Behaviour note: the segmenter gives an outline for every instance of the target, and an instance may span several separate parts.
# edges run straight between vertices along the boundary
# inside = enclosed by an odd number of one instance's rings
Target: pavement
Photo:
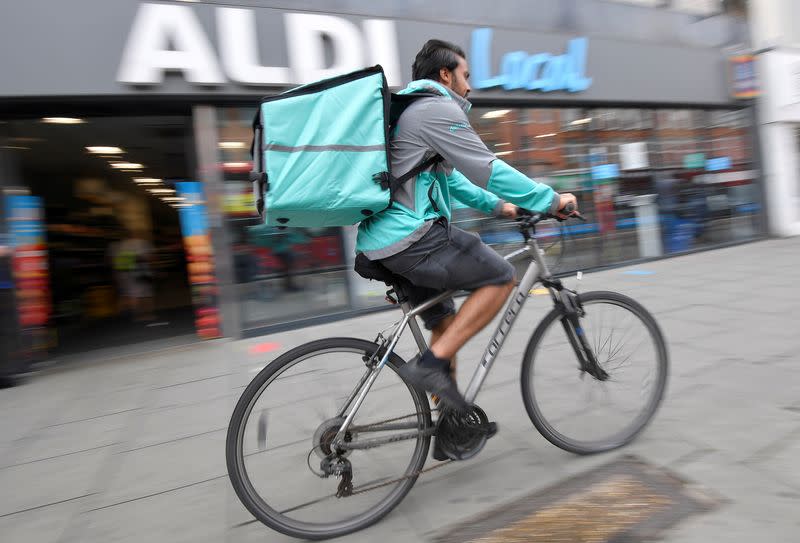
[[[405,500],[379,524],[345,538],[350,542],[434,541],[450,530],[532,494],[584,479],[616,459],[634,457],[640,465],[667,472],[716,505],[680,520],[653,537],[670,542],[742,541],[797,542],[800,536],[800,378],[795,354],[800,351],[798,267],[800,263],[800,239],[769,240],[584,275],[580,290],[616,290],[636,298],[656,316],[668,340],[672,370],[666,396],[654,421],[634,443],[615,452],[580,458],[556,448],[538,434],[528,418],[519,393],[519,362],[533,327],[550,304],[546,296],[531,297],[477,400],[501,429],[475,459],[446,466],[422,476]],[[135,354],[111,350],[42,371],[17,387],[0,391],[0,539],[5,543],[264,541],[279,542],[292,540],[261,525],[238,503],[226,475],[224,448],[226,426],[237,397],[256,371],[280,353],[311,339],[340,335],[370,338],[396,319],[396,312],[390,311],[242,341],[222,340]],[[465,386],[490,334],[484,331],[460,353],[460,385]],[[558,541],[591,541],[576,535]],[[406,340],[399,353],[410,350]]]

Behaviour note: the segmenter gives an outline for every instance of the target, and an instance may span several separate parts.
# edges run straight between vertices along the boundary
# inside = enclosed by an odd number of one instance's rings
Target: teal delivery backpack
[[[441,159],[437,154],[397,179],[391,175],[388,153],[389,134],[394,122],[412,100],[431,94],[391,95],[381,65],[298,87],[277,95],[262,99],[253,123],[254,137],[252,148],[253,168],[251,174],[258,211],[265,223],[272,226],[305,227],[343,226],[355,224],[391,205],[393,192],[404,182]]]

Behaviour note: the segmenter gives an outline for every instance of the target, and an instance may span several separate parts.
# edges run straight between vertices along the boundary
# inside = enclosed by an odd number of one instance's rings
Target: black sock
[[[426,350],[424,354],[420,357],[419,364],[421,366],[440,369],[444,371],[449,371],[450,364],[449,360],[439,358],[434,355],[431,350]]]

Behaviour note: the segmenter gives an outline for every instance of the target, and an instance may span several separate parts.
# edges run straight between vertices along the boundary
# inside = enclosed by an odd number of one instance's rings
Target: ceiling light
[[[482,115],[481,118],[486,119],[501,118],[512,111],[509,109],[504,109],[502,110],[496,110],[490,111]]]
[[[167,188],[148,188],[147,190],[152,193],[155,194],[171,194],[175,192],[175,189]]]
[[[156,178],[148,178],[139,177],[135,178],[132,179],[135,183],[144,185],[149,184],[160,184],[162,181],[162,179]]]
[[[80,118],[62,117],[45,117],[41,119],[42,122],[52,124],[82,124],[86,122],[85,120]]]
[[[193,204],[187,203],[175,203],[173,204],[169,204],[171,207],[176,208],[189,207]]]
[[[536,135],[535,138],[541,138],[552,137],[557,135],[557,133],[548,133],[546,134]]]
[[[581,119],[578,119],[571,122],[570,125],[578,125],[590,123],[592,120],[592,118],[585,118]]]
[[[138,170],[143,169],[143,165],[139,163],[125,162],[114,162],[110,164],[112,168],[124,170]]]
[[[30,147],[22,146],[2,145],[4,146],[0,146],[0,149],[13,150],[28,150],[32,149]]]
[[[234,141],[223,141],[218,144],[219,148],[224,149],[241,149],[245,148],[246,144],[244,142]]]
[[[248,162],[225,162],[224,165],[225,168],[241,168],[250,167],[252,163]]]
[[[125,153],[121,148],[112,146],[87,146],[86,149],[89,153],[95,154],[99,154],[112,155]]]
[[[513,151],[503,151],[501,152],[495,153],[495,156],[503,156],[508,155],[513,153]]]
[[[186,198],[185,197],[173,196],[167,196],[160,199],[165,202],[181,202],[186,200]]]
[[[495,147],[502,146],[506,146],[511,144],[508,142],[502,142],[504,143],[499,143],[495,144]]]

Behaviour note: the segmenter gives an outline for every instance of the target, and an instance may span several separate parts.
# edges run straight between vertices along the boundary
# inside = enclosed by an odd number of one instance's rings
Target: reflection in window
[[[527,124],[503,124],[501,119],[481,119],[481,131],[502,135],[503,141],[516,142],[517,148],[503,159],[530,176],[553,185],[556,190],[576,192],[590,222],[602,223],[602,235],[587,234],[587,247],[594,247],[598,254],[581,256],[599,264],[638,257],[636,235],[637,208],[630,204],[634,196],[655,195],[657,212],[666,214],[661,227],[663,252],[679,252],[693,247],[714,244],[755,235],[759,208],[754,195],[758,191],[745,189],[754,183],[748,134],[749,118],[744,110],[710,111],[672,108],[652,110],[636,108],[568,108],[558,109],[531,108],[518,110],[517,118],[529,120]],[[707,160],[722,157],[731,158],[731,168],[716,170],[720,162],[708,169]],[[604,180],[602,170],[594,167],[615,164],[619,170],[616,178]],[[478,120],[484,112],[476,110],[470,115]],[[663,178],[658,189],[656,178]],[[486,140],[494,145],[496,138]]]
[[[584,118],[582,114],[582,110],[577,108],[567,108],[561,110],[561,125],[563,130],[582,130],[582,122]]]

